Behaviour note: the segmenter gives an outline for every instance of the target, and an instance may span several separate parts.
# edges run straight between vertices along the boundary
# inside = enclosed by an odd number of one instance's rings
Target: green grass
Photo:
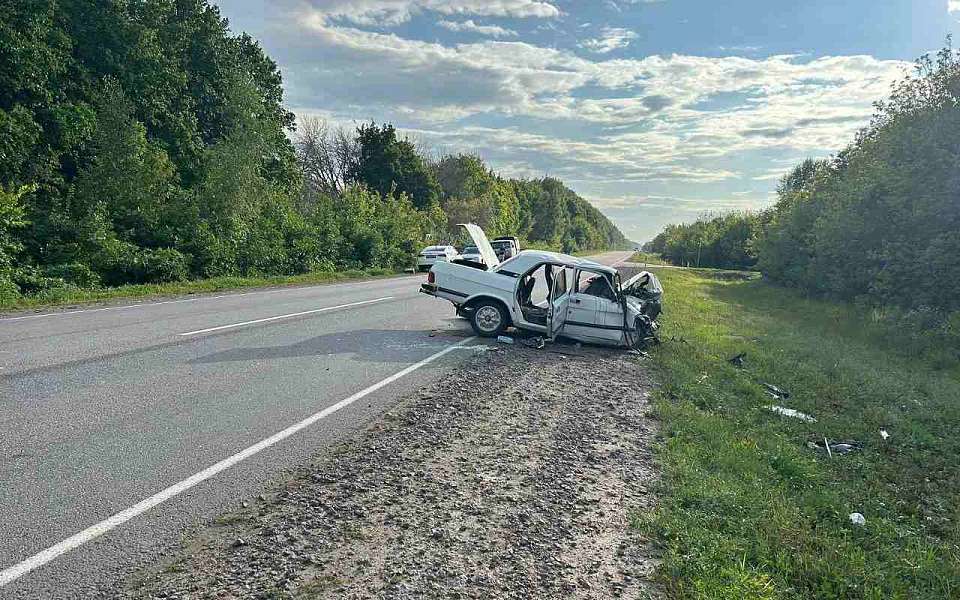
[[[70,287],[52,289],[35,296],[26,296],[10,301],[0,301],[0,310],[10,310],[27,309],[99,302],[118,299],[136,299],[206,293],[262,287],[294,286],[336,282],[367,278],[373,278],[394,276],[401,273],[391,270],[377,269],[375,270],[355,270],[339,272],[321,272],[292,276],[254,277],[225,277],[158,284],[136,285],[89,289]]]
[[[659,254],[641,252],[637,252],[632,255],[628,262],[635,263],[645,263],[649,265],[670,265],[669,261],[662,259]]]
[[[663,270],[659,274],[666,288],[663,345],[654,353],[660,381],[655,408],[662,423],[660,506],[652,513],[635,516],[635,523],[661,545],[663,561],[658,574],[671,596],[679,598],[955,598],[960,595],[960,377],[957,348],[924,344],[873,322],[854,307],[806,298],[758,280],[723,279],[706,272]],[[864,443],[863,451],[831,458],[806,443],[853,439]],[[807,412],[818,420],[814,425],[773,414],[762,407],[776,403]],[[759,382],[768,382],[792,392],[790,399],[777,402],[765,394]],[[746,367],[738,370],[727,359],[746,351]],[[847,516],[855,511],[866,515],[866,526],[854,526]],[[890,432],[890,440],[881,439],[880,429]]]

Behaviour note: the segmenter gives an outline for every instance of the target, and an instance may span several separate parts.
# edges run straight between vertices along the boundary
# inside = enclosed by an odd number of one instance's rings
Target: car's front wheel
[[[474,306],[470,321],[475,332],[482,337],[497,337],[506,329],[509,323],[507,315],[501,304],[493,301],[481,301]]]

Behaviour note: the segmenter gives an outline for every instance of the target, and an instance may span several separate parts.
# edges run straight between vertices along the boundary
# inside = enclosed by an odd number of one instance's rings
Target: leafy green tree
[[[293,145],[294,115],[284,108],[281,71],[251,36],[234,34],[210,0],[24,0],[5,3],[0,26],[0,190],[20,190],[27,185],[32,192],[3,198],[6,217],[1,230],[3,293],[41,293],[53,287],[112,285],[233,274],[289,274],[321,269],[407,266],[422,244],[448,238],[450,219],[483,222],[491,233],[511,234],[572,248],[618,243],[623,237],[601,214],[557,181],[508,181],[495,175],[478,157],[449,157],[435,167],[390,125],[364,125],[353,134],[305,129]]]
[[[770,279],[812,291],[883,306],[897,306],[908,310],[937,311],[945,315],[960,309],[960,291],[953,262],[960,221],[960,149],[955,141],[960,138],[960,57],[949,45],[934,58],[926,57],[918,61],[916,73],[897,84],[888,100],[879,103],[871,124],[830,164],[807,161],[786,177],[778,190],[778,203],[769,212],[757,245],[761,268]]]
[[[9,192],[0,187],[0,301],[8,301],[18,296],[20,291],[18,286],[14,283],[19,255],[23,250],[23,246],[17,238],[16,231],[24,228],[27,224],[25,210],[22,203],[22,197],[36,189],[31,187],[25,187],[13,192]]]
[[[384,196],[396,193],[407,194],[418,209],[426,209],[439,200],[440,186],[433,171],[422,157],[418,155],[414,146],[409,140],[400,140],[393,125],[389,124],[381,126],[373,123],[358,127],[358,161],[352,166],[351,179],[365,185]]]

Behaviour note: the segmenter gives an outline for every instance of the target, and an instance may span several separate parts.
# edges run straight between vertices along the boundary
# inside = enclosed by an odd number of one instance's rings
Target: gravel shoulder
[[[187,538],[182,548],[165,562],[139,574],[111,598],[555,598],[660,597],[650,580],[656,562],[649,544],[629,522],[631,513],[651,509],[656,474],[650,450],[657,428],[649,414],[650,376],[642,358],[625,352],[558,346],[539,351],[518,346],[500,346],[480,352],[464,367],[431,388],[412,394],[356,438],[326,454]]]

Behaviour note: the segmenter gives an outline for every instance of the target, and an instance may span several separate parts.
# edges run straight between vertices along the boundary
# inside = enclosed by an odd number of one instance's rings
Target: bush
[[[189,259],[179,251],[168,248],[163,249],[145,250],[140,254],[141,265],[140,280],[145,283],[162,283],[186,280],[189,274]]]
[[[83,288],[92,288],[99,287],[101,283],[101,279],[99,275],[92,270],[87,265],[80,263],[65,264],[49,266],[43,269],[44,277],[62,280],[67,283]]]
[[[151,249],[142,249],[132,244],[114,239],[110,239],[105,242],[94,262],[96,268],[105,283],[109,285],[160,283],[184,280],[188,278],[190,261],[186,255],[174,249],[169,248]]]
[[[40,270],[35,267],[30,266],[21,268],[14,272],[13,283],[19,288],[22,295],[34,295],[45,292],[52,289],[62,288],[68,285],[63,279],[44,275]]]
[[[12,281],[0,278],[0,304],[9,304],[17,301],[21,296],[19,287]]]

